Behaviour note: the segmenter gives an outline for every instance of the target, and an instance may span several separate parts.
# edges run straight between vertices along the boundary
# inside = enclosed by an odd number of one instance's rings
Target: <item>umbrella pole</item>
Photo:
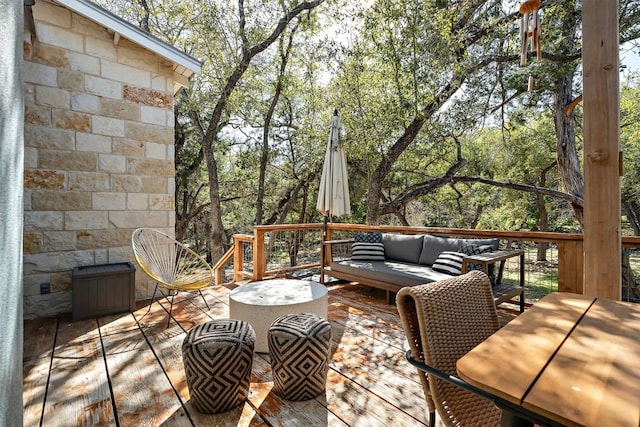
[[[322,234],[321,250],[320,257],[320,283],[323,284],[325,283],[324,277],[325,255],[326,248],[324,243],[327,238],[327,231],[328,215],[324,215],[324,222]]]

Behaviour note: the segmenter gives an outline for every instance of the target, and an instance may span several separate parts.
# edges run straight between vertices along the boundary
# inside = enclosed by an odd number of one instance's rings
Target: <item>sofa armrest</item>
[[[351,244],[355,241],[352,239],[342,239],[340,240],[327,240],[321,242],[320,265],[320,282],[324,284],[325,282],[325,268],[329,267],[335,259],[346,259],[351,257]]]
[[[324,257],[324,261],[323,266],[329,265],[336,259],[346,259],[350,258],[351,254],[351,244],[355,241],[352,239],[343,239],[341,240],[330,240],[322,242],[322,248]]]
[[[354,239],[343,239],[341,240],[327,240],[322,242],[322,244],[326,246],[326,245],[333,246],[331,245],[345,244],[349,243],[349,244],[354,242]]]

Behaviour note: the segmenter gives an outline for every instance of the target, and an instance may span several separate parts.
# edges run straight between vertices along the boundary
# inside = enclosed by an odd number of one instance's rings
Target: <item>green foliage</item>
[[[631,197],[640,198],[640,74],[635,73],[624,84],[621,89],[620,105],[621,139],[621,147],[624,155],[625,173],[623,180],[623,193],[627,194]]]
[[[637,235],[638,221],[640,217],[640,105],[640,74],[633,74],[624,83],[621,90],[620,113],[621,128],[620,141],[623,154],[624,174],[621,187],[621,195],[623,206],[627,208],[626,219]]]
[[[366,223],[367,199],[375,172],[417,119],[425,122],[383,176],[381,205],[398,199],[441,178],[458,160],[467,163],[455,176],[488,179],[502,184],[516,183],[562,190],[556,167],[549,168],[543,185],[540,176],[555,160],[554,90],[560,76],[574,76],[580,64],[579,1],[569,0],[546,3],[542,13],[544,60],[519,66],[517,0],[458,1],[454,2],[393,0],[337,1],[326,3],[289,24],[281,36],[286,41],[293,30],[291,55],[283,74],[280,70],[282,49],[277,42],[252,59],[221,115],[213,148],[217,163],[223,223],[228,238],[234,232],[249,232],[253,224],[265,118],[280,75],[282,92],[269,128],[264,218],[286,222],[321,221],[315,202],[332,110],[337,107],[346,130],[343,142],[348,158],[353,215],[343,221]],[[204,132],[229,75],[238,66],[244,48],[256,44],[272,31],[280,16],[299,1],[245,1],[244,34],[242,38],[237,1],[209,0],[198,2],[148,0],[148,16],[139,2],[100,2],[138,25],[149,18],[150,32],[203,61],[203,70],[176,101],[176,116],[184,142],[176,142],[176,200],[180,211],[184,195],[205,186],[197,196],[199,204],[209,201],[207,170],[201,151]],[[387,215],[380,221],[394,224],[401,217],[412,224],[505,229],[538,229],[541,215],[534,194],[473,182],[448,182],[406,201],[395,215]],[[638,76],[622,88],[621,116],[623,125],[621,135],[626,168],[622,191],[626,198],[640,197]],[[577,227],[567,203],[544,196],[550,230],[569,231]],[[638,0],[620,1],[621,18],[620,29],[626,40],[638,37]],[[445,103],[438,98],[460,72],[464,76],[461,85]],[[526,89],[529,74],[534,77],[535,91],[529,94]],[[578,75],[572,97],[582,92]],[[195,223],[192,230],[207,228]]]

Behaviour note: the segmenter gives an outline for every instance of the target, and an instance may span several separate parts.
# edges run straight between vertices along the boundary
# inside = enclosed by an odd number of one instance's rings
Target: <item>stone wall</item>
[[[24,233],[24,281],[25,317],[37,317],[71,311],[72,267],[129,261],[134,261],[129,239],[134,228],[145,226],[161,229],[173,236],[175,223],[174,198],[174,132],[172,63],[124,38],[116,38],[105,28],[63,7],[39,0],[33,8],[37,39],[24,45],[25,116]],[[138,267],[136,274],[136,295],[138,299],[150,297],[154,285]],[[40,288],[48,283],[52,292],[43,295]]]

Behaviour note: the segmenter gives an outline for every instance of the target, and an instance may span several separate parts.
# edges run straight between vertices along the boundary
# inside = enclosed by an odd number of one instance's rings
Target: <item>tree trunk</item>
[[[222,219],[222,212],[220,199],[219,178],[218,179],[217,163],[213,151],[212,144],[205,143],[203,147],[208,171],[208,177],[210,201],[210,223],[211,227],[209,241],[209,245],[211,253],[211,258],[213,263],[217,262],[224,254],[224,238],[225,234]]]
[[[315,0],[299,4],[279,19],[273,31],[261,42],[253,46],[249,46],[245,30],[244,0],[238,0],[239,16],[239,36],[243,42],[241,59],[227,80],[213,110],[210,120],[203,138],[203,149],[208,170],[208,180],[210,188],[211,230],[210,243],[212,262],[217,262],[224,254],[224,227],[222,221],[222,214],[217,163],[215,158],[214,145],[217,135],[220,130],[223,115],[230,97],[255,56],[262,52],[275,42],[290,22],[300,14],[313,9],[324,2],[324,0]]]
[[[175,150],[175,166],[176,170],[175,183],[175,239],[182,242],[189,228],[193,225],[194,235],[194,240],[200,240],[201,236],[197,233],[197,224],[192,223],[207,207],[209,203],[198,204],[198,198],[205,185],[201,183],[197,189],[193,188],[194,177],[198,172],[204,159],[204,155],[201,146],[199,151],[195,157],[186,156],[182,155],[185,148],[186,140],[186,136],[184,128],[178,119],[179,115],[176,108],[174,116],[175,142],[174,146]],[[203,132],[200,128],[200,135],[202,138]],[[186,164],[188,158],[191,162]]]
[[[140,28],[144,30],[145,32],[150,33],[149,25],[150,11],[149,7],[146,0],[140,0],[140,3],[144,11],[140,24]]]
[[[584,195],[584,183],[576,147],[575,142],[574,117],[572,112],[566,115],[566,107],[572,102],[573,98],[572,92],[573,86],[573,74],[561,77],[556,81],[555,100],[555,122],[556,144],[557,159],[559,175],[563,184],[565,191],[582,199]],[[581,226],[584,220],[583,215],[583,209],[582,205],[575,203],[570,203],[575,217]]]
[[[622,202],[621,208],[627,218],[628,221],[636,236],[640,236],[640,205],[636,202],[632,200],[627,200]]]
[[[481,216],[484,209],[483,205],[477,204],[476,209],[474,217],[470,225],[471,230],[472,229],[476,229]]]
[[[283,47],[283,42],[280,37],[279,48],[281,56],[281,62],[274,93],[269,108],[265,117],[263,129],[263,137],[260,162],[258,185],[258,191],[256,203],[256,214],[254,224],[260,225],[263,221],[263,210],[265,190],[266,170],[268,161],[269,149],[269,132],[272,119],[282,91],[284,77],[290,52],[292,47],[293,37],[298,25],[295,25],[289,35],[288,44],[285,51]]]
[[[621,269],[622,273],[622,301],[640,300],[640,284],[635,279],[630,263],[630,249],[622,249],[622,265]]]
[[[538,211],[538,230],[544,232],[548,231],[548,213],[543,195],[537,192],[536,197],[536,204]],[[543,262],[547,261],[546,255],[549,246],[549,242],[539,242],[537,249],[537,256],[536,260],[539,262]],[[546,173],[558,163],[554,161],[554,163],[544,168],[540,173],[538,185],[540,187],[546,187]]]
[[[290,258],[290,266],[292,267],[298,265],[298,260],[297,258],[305,236],[305,232],[301,230],[296,230],[293,234],[293,240],[290,246],[289,254]],[[305,222],[306,213],[308,196],[307,186],[304,186],[303,191],[302,202],[302,206],[299,213],[297,221],[301,224]]]
[[[575,126],[573,110],[568,111],[567,107],[573,102],[573,81],[576,67],[572,67],[571,71],[556,80],[554,99],[556,145],[556,152],[559,175],[566,192],[583,200],[584,194],[584,183],[579,160],[575,143]],[[562,23],[561,38],[559,49],[561,53],[567,55],[577,50],[576,39],[580,18],[580,13],[576,11],[575,1],[570,1],[564,6],[567,12]],[[571,205],[576,219],[582,227],[584,221],[582,204],[572,203]]]
[[[544,197],[538,194],[536,197],[536,202],[538,209],[540,217],[539,218],[539,225],[540,231],[547,231],[548,227],[548,216],[545,203],[544,202]],[[546,257],[549,244],[548,242],[539,242],[537,245],[537,251],[536,262],[547,262],[547,257]]]

